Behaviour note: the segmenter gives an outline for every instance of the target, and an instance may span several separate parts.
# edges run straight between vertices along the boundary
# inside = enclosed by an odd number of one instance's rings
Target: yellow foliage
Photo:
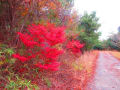
[[[56,4],[52,2],[50,2],[49,5],[50,8],[55,10],[56,8]]]
[[[0,65],[4,64],[4,61],[0,61]]]
[[[95,62],[97,55],[98,57],[98,52],[96,51],[90,51],[92,52],[87,52],[82,55],[81,56],[78,60],[74,63],[73,64],[74,69],[79,70],[85,70],[89,73],[92,72],[93,67],[94,63],[94,60]]]
[[[111,51],[110,53],[115,57],[120,60],[120,52],[116,51]]]
[[[24,16],[28,14],[28,8],[25,8],[23,12],[22,11],[21,15]]]
[[[40,7],[45,6],[47,0],[42,0],[41,1],[40,0],[38,4]]]

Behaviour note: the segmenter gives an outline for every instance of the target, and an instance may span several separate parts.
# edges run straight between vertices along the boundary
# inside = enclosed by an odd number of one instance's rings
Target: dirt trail
[[[98,58],[96,70],[95,75],[93,81],[92,81],[89,83],[87,88],[85,89],[88,90],[120,90],[120,61],[115,58],[107,52],[100,52],[99,58]]]

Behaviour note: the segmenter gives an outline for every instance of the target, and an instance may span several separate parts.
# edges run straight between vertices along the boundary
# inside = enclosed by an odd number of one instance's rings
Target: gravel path
[[[100,52],[99,58],[98,58],[96,71],[93,81],[90,82],[92,83],[89,83],[87,89],[85,90],[120,90],[120,61],[115,58],[107,52]]]

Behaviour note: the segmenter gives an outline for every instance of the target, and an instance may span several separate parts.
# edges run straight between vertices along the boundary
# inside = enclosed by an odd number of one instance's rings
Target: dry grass
[[[82,86],[86,86],[87,85],[87,81],[88,83],[90,79],[91,81],[91,78],[93,78],[95,72],[96,66],[96,61],[98,57],[98,51],[93,51],[89,52],[84,53],[84,56],[83,54],[80,58],[79,57],[77,61],[73,62],[73,67],[77,72],[78,70],[82,72],[82,73],[80,76],[79,74],[75,76],[77,77],[81,76],[82,80],[82,82],[80,82],[84,85]]]
[[[115,57],[120,60],[120,52],[116,51],[110,51],[111,54]]]
[[[47,78],[50,83],[51,84],[49,88],[47,84],[49,84],[48,82],[45,84],[42,82],[41,81],[40,87],[41,89],[48,90],[73,90],[71,89],[76,90],[85,90],[85,88],[87,84],[92,78],[94,76],[94,72],[96,67],[96,62],[98,55],[98,51],[90,51],[92,52],[87,52],[80,56],[80,54],[79,54],[76,56],[72,55],[70,52],[66,52],[65,54],[61,56],[60,62],[61,62],[60,70],[56,72],[51,73],[47,73],[47,75],[43,77]],[[40,83],[40,80],[39,81]]]
[[[83,54],[81,57],[78,58],[78,60],[76,60],[74,63],[76,63],[74,64],[75,67],[74,67],[75,69],[83,70],[83,69],[86,69],[87,70],[87,72],[91,72],[92,67],[95,60],[96,60],[96,57],[98,56],[98,52],[96,51],[87,52]],[[76,65],[76,66],[75,65]],[[77,67],[77,68],[76,68]]]

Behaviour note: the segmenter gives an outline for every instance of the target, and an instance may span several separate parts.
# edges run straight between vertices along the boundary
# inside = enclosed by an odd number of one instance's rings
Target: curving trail
[[[86,89],[87,90],[120,90],[120,60],[118,60],[111,55],[107,52],[100,52],[100,54],[98,58],[96,70],[94,78],[88,85]]]

